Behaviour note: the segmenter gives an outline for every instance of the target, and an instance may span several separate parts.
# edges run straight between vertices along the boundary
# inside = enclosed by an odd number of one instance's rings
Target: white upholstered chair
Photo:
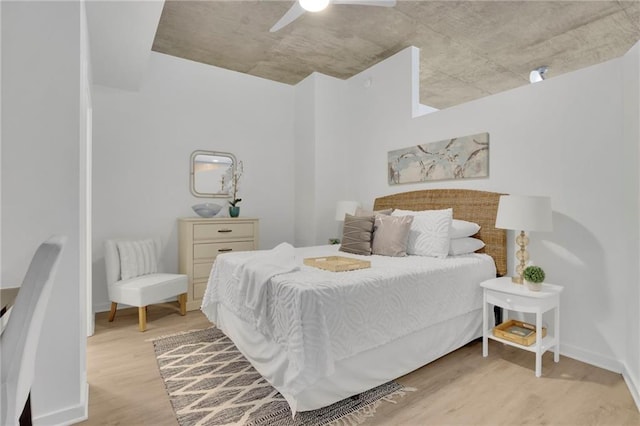
[[[188,279],[186,275],[179,274],[159,273],[157,266],[161,248],[161,241],[157,239],[150,239],[146,240],[107,240],[104,245],[108,293],[111,303],[109,322],[113,321],[115,317],[118,303],[139,307],[139,331],[146,331],[146,307],[151,304],[160,303],[177,296],[181,315],[186,315],[186,302]]]
[[[33,257],[17,296],[5,329],[0,337],[0,426],[31,425],[30,392],[34,377],[36,354],[45,313],[52,290],[55,273],[66,238],[62,236],[54,236],[40,245]]]

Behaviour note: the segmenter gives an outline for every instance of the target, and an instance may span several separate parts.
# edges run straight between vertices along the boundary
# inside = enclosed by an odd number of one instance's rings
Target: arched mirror
[[[194,151],[191,156],[190,179],[190,186],[191,192],[195,197],[210,198],[227,198],[231,196],[231,181],[236,165],[236,160],[234,155],[230,153],[207,151]]]

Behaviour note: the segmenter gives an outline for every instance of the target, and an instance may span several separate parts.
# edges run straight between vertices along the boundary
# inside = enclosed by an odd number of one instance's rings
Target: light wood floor
[[[555,364],[550,353],[543,358],[543,378],[534,377],[534,354],[491,342],[488,359],[481,356],[481,343],[475,342],[397,380],[401,383],[418,389],[393,403],[383,403],[365,425],[640,425],[640,415],[621,376],[565,357]],[[159,374],[150,339],[160,336],[210,326],[206,318],[198,310],[181,317],[171,305],[150,306],[148,313],[148,330],[141,334],[137,328],[137,309],[119,310],[114,323],[107,323],[107,313],[97,314],[95,334],[88,341],[89,420],[84,425],[177,425],[175,417]]]

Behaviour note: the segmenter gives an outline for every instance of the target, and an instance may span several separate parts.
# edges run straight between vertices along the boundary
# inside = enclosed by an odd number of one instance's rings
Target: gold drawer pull
[[[229,252],[233,250],[232,248],[226,248],[222,249],[218,249],[218,252]]]
[[[220,233],[228,233],[233,231],[230,229],[222,229],[217,231]]]

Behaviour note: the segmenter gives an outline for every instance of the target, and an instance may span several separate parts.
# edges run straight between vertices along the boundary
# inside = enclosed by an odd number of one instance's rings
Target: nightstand
[[[511,277],[502,277],[485,281],[480,284],[483,289],[483,356],[488,357],[488,339],[492,339],[536,354],[535,373],[536,377],[540,377],[542,368],[542,355],[550,348],[554,347],[554,361],[559,363],[560,321],[559,297],[564,287],[557,285],[544,283],[540,291],[531,291],[525,285],[512,283]],[[543,339],[541,331],[536,333],[536,343],[530,346],[526,346],[494,336],[489,321],[489,305],[499,306],[504,309],[503,321],[508,321],[508,310],[527,313],[534,313],[536,317],[536,330],[542,330],[542,316],[546,311],[555,310],[554,331],[547,330],[547,335]]]

